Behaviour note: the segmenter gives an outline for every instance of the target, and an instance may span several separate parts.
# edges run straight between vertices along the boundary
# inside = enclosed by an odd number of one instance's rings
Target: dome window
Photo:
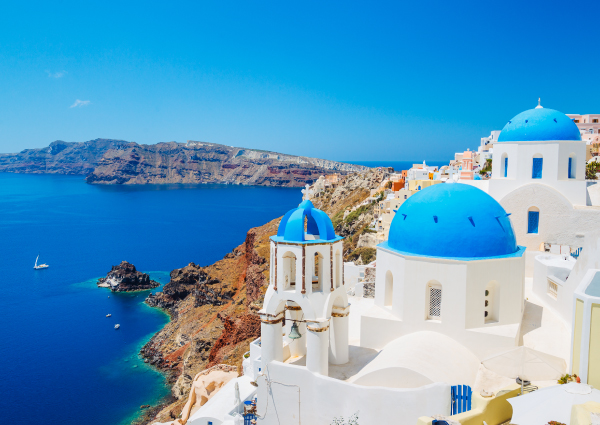
[[[472,225],[474,228],[475,226],[475,224],[472,216],[469,216],[468,219]]]
[[[438,223],[438,217],[437,216],[433,216],[434,222],[437,223]]]

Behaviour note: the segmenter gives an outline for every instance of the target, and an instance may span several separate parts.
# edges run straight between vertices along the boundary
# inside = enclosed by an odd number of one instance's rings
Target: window
[[[404,199],[407,199],[407,195],[404,195]]]
[[[312,280],[313,290],[318,290],[316,291],[322,290],[322,271],[323,257],[320,253],[316,252],[314,255],[314,266]]]
[[[540,155],[533,158],[532,167],[532,178],[535,179],[541,179],[542,177],[543,162],[543,158]]]
[[[508,164],[508,157],[506,156],[504,157],[503,170],[503,175],[506,179],[507,176]]]
[[[592,123],[598,123],[598,119],[594,119],[593,118]]]
[[[575,123],[579,123],[579,120],[577,119],[574,120]]]
[[[499,321],[499,300],[500,302],[498,283],[493,280],[486,285],[484,300],[484,319],[485,323],[494,323]]]
[[[539,221],[539,210],[535,209],[536,210],[529,210],[528,213],[528,233],[532,234],[536,234],[538,233]]]
[[[570,154],[572,155],[568,158],[568,178],[571,179],[575,179],[576,177],[576,158],[574,154]]]
[[[548,279],[547,284],[548,282],[547,290],[547,294],[552,298],[556,300],[557,298],[558,289],[558,285],[550,280]]]
[[[440,284],[436,283],[429,283],[428,286],[428,305],[427,318],[431,320],[440,320],[441,318],[442,288]]]
[[[296,257],[293,253],[288,251],[283,256],[283,289],[286,290],[295,285],[296,277]]]
[[[385,282],[385,288],[384,305],[388,307],[392,307],[393,293],[393,277],[392,272],[388,270],[386,273]]]

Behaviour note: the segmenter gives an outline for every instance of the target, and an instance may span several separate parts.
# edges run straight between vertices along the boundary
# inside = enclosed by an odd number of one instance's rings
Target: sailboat
[[[39,264],[38,266],[39,253],[38,255],[35,262],[34,269],[44,269],[49,267],[49,265],[45,264]]]

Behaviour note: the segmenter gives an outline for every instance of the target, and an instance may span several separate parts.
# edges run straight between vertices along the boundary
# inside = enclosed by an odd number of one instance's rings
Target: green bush
[[[596,173],[600,172],[600,162],[591,162],[587,164],[586,169],[586,179],[591,180],[597,180],[597,178]]]

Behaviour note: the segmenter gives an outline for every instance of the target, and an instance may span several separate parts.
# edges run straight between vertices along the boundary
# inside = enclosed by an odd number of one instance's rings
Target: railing
[[[578,247],[574,252],[571,252],[571,256],[576,259],[578,258],[581,253],[582,249],[582,247]]]
[[[451,386],[451,414],[453,415],[472,410],[471,409],[471,405],[472,393],[471,387],[464,385]]]

